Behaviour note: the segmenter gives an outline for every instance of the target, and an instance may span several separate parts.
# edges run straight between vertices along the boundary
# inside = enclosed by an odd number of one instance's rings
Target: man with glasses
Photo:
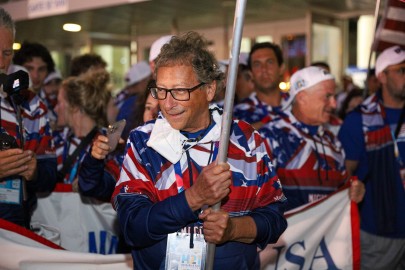
[[[345,163],[349,174],[355,175],[365,184],[366,192],[360,208],[361,218],[361,269],[405,269],[405,133],[405,50],[396,45],[383,51],[376,60],[375,73],[382,86],[376,93],[368,98],[357,108],[346,116],[339,133],[339,138],[346,153],[346,159]]]
[[[207,49],[207,42],[197,33],[191,32],[179,37],[173,37],[168,44],[164,45],[156,61],[155,77],[157,82],[150,89],[152,96],[158,100],[161,112],[156,120],[139,127],[130,133],[126,155],[120,177],[112,199],[127,243],[133,247],[132,253],[135,269],[204,269],[206,242],[217,244],[214,262],[214,269],[259,269],[257,247],[263,248],[269,243],[276,241],[287,225],[283,215],[285,200],[279,180],[272,167],[271,161],[267,152],[268,146],[254,129],[245,122],[232,122],[228,153],[228,162],[224,164],[216,164],[220,135],[222,111],[214,105],[209,106],[223,77],[214,57]],[[210,206],[221,201],[221,210],[213,211]]]

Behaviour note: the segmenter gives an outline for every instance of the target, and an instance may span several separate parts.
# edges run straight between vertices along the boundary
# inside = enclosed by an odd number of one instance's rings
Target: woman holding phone
[[[76,77],[70,77],[63,81],[58,96],[58,103],[55,109],[58,115],[57,126],[65,126],[64,131],[55,138],[57,150],[58,164],[58,174],[59,181],[68,184],[72,184],[73,190],[79,191],[82,195],[92,197],[105,201],[109,201],[117,179],[119,175],[119,163],[115,155],[110,154],[106,155],[101,158],[97,155],[93,155],[92,146],[99,136],[107,138],[103,135],[107,133],[107,115],[106,108],[111,97],[111,93],[109,87],[109,75],[107,71],[103,69],[91,70]]]

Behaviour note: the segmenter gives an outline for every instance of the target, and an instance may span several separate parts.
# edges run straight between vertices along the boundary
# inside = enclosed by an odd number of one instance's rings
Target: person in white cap
[[[310,66],[302,69],[293,74],[290,83],[290,97],[282,112],[270,122],[263,126],[259,131],[269,142],[272,154],[276,160],[275,167],[288,199],[287,211],[307,203],[316,201],[335,191],[348,180],[344,165],[344,154],[339,142],[332,132],[324,127],[336,107],[335,92],[335,79],[329,72],[319,67]],[[349,190],[350,197],[358,203],[364,194],[364,188],[361,183],[355,182]]]
[[[43,86],[39,93],[39,95],[44,102],[47,106],[48,110],[48,116],[51,126],[51,127],[54,131],[56,128],[55,124],[57,119],[57,115],[54,109],[57,103],[57,98],[59,90],[59,88],[62,82],[62,77],[61,73],[57,70],[55,69],[54,71],[48,74],[43,83]]]
[[[174,36],[172,35],[164,35],[166,36],[162,36],[153,42],[150,49],[149,58],[149,62],[150,68],[153,72],[155,68],[155,61],[158,56],[160,53],[161,49],[165,44],[169,43],[170,39]]]
[[[361,269],[405,269],[405,147],[405,50],[397,45],[383,51],[376,60],[375,73],[382,86],[375,94],[369,97],[357,108],[346,116],[338,136],[346,153],[346,167],[349,173],[357,176],[366,186],[366,193],[360,208],[361,220],[360,228],[361,248]]]
[[[133,127],[131,123],[134,113],[136,101],[142,93],[146,90],[152,74],[150,67],[146,61],[140,61],[132,66],[125,76],[126,86],[123,91],[119,93],[116,99],[116,105],[118,109],[118,114],[116,118],[117,121],[123,119],[127,120],[127,124],[123,132],[122,138],[127,138],[129,132]]]

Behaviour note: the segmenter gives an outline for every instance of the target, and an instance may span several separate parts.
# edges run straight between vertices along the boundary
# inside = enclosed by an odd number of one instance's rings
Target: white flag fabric
[[[355,270],[360,269],[359,216],[356,203],[349,201],[348,188],[345,188],[321,200],[290,211],[286,213],[288,224],[286,231],[281,236],[276,244],[269,245],[260,253],[261,269],[269,270],[300,269],[326,269],[331,270],[336,269],[351,269]]]
[[[49,270],[77,269],[81,270],[100,269],[122,270],[129,269],[133,269],[132,259],[129,254],[123,254],[107,255],[73,252],[64,250],[59,246],[36,234],[24,228],[4,220],[0,219],[0,269],[5,270],[15,270],[19,269],[30,270]]]
[[[101,202],[95,199],[82,196],[78,193],[71,191],[71,185],[62,184],[58,184],[54,192],[48,195],[44,196],[38,198],[38,203],[31,220],[31,225],[36,229],[41,231],[40,235],[48,239],[70,251],[95,253],[102,254],[115,254],[118,242],[118,222],[116,213],[109,202]]]
[[[105,255],[63,250],[63,243],[69,246],[87,252],[87,248],[95,245],[98,252],[103,251],[107,253],[112,241],[101,240],[96,237],[99,231],[105,232],[104,238],[115,233],[113,229],[108,234],[105,228],[109,221],[104,224],[103,212],[109,213],[107,205],[101,204],[103,211],[87,204],[79,194],[70,192],[55,192],[50,196],[39,200],[41,213],[50,224],[40,227],[44,235],[53,242],[21,227],[0,219],[0,269],[42,269],[107,269],[132,269],[132,257],[128,254]],[[351,269],[356,270],[360,269],[359,218],[356,204],[349,200],[347,186],[337,192],[317,202],[309,204],[286,213],[288,227],[276,244],[269,245],[260,253],[261,269],[268,270],[285,269],[289,270],[298,269]],[[84,239],[81,243],[86,247],[70,243],[64,235],[67,231],[75,242],[80,234]],[[73,230],[79,230],[76,236]],[[62,247],[54,244],[60,242]],[[50,204],[54,204],[54,211]],[[65,221],[67,226],[62,226]],[[37,219],[40,214],[36,213]]]
[[[386,0],[386,2],[383,15],[380,21],[377,29],[373,46],[374,50],[378,51],[382,51],[387,48],[396,45],[405,46],[405,0]]]

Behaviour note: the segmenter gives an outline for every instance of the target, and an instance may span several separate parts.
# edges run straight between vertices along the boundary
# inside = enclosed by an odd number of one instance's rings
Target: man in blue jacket
[[[360,207],[361,222],[360,226],[361,230],[360,236],[361,242],[361,269],[405,269],[405,143],[405,50],[397,46],[385,49],[377,58],[375,72],[378,79],[383,87],[365,100],[362,104],[347,115],[339,133],[339,138],[346,153],[346,167],[349,173],[355,175],[365,184],[366,192]]]
[[[197,33],[191,32],[180,37],[173,37],[168,44],[164,45],[156,62],[156,84],[150,88],[152,96],[158,100],[161,112],[157,120],[149,122],[131,132],[127,144],[127,152],[113,198],[113,204],[118,213],[120,225],[127,243],[131,246],[135,269],[179,269],[186,267],[204,269],[206,242],[217,245],[214,262],[214,269],[259,269],[257,248],[264,248],[269,243],[275,243],[288,224],[282,214],[285,200],[279,180],[273,169],[268,153],[268,145],[250,125],[242,121],[232,121],[228,153],[228,160],[226,164],[216,164],[221,127],[222,110],[214,105],[209,106],[223,77],[214,57],[207,49],[207,42]],[[213,211],[210,206],[221,201],[221,210]]]

